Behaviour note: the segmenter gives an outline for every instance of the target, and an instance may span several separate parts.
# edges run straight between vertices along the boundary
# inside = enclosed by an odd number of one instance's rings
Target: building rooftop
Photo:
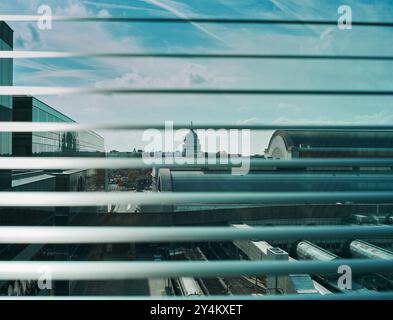
[[[49,113],[54,114],[62,120],[66,122],[76,123],[76,121],[65,114],[56,109],[52,107],[46,103],[35,97],[27,95],[17,95],[12,97],[14,100],[23,99],[31,99],[33,105]],[[90,130],[88,130],[84,131],[90,134],[94,135],[99,138],[103,140],[104,139],[101,135],[94,131]],[[14,104],[14,108],[18,107]]]
[[[15,179],[12,180],[12,188],[15,188],[24,185],[39,182],[37,181],[41,181],[49,179],[53,179],[56,178],[52,175],[44,174],[39,174],[41,175],[34,176],[30,176],[25,178]]]
[[[306,158],[358,158],[393,157],[393,132],[384,131],[340,130],[279,130],[274,132],[269,142],[268,148],[265,151],[265,157],[279,159]]]
[[[8,24],[3,21],[0,21],[0,38],[4,40],[10,47],[13,47],[13,32],[14,32]]]
[[[351,148],[393,148],[393,132],[381,131],[318,131],[288,130],[278,130],[273,135],[269,143],[269,149],[273,139],[277,136],[281,136],[285,141],[287,148],[296,147],[314,147],[321,148],[326,147],[330,148],[335,147],[340,148],[344,147]]]

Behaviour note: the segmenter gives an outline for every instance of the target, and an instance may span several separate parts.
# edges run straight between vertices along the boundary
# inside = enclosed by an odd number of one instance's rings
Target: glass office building
[[[16,133],[13,134],[13,156],[48,156],[52,155],[57,156],[71,156],[77,154],[89,155],[89,154],[97,156],[97,153],[104,153],[104,139],[93,131],[87,131],[83,132],[48,132]],[[33,97],[25,96],[18,96],[13,98],[13,121],[42,122],[75,122],[75,121],[39,100]]]
[[[13,83],[13,60],[8,58],[0,58],[0,86],[11,86]],[[5,51],[9,51],[13,50],[13,30],[4,22],[0,20],[0,50]],[[0,96],[0,121],[12,121],[12,98],[9,96]],[[10,156],[12,151],[12,138],[11,133],[0,133],[0,156]],[[11,176],[11,171],[0,171],[0,189],[7,188],[10,186]]]
[[[0,58],[0,86],[12,86],[13,80],[13,63],[12,59]],[[3,50],[9,51],[13,50],[13,32],[11,28],[4,22],[0,22],[0,50],[5,51]],[[0,96],[0,121],[12,121],[12,98],[9,96]],[[0,155],[10,155],[12,150],[12,144],[11,133],[0,133]]]

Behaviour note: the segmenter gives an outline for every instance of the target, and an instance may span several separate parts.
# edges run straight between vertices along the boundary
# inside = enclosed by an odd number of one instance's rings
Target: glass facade
[[[56,155],[54,156],[78,154],[100,153],[104,153],[104,139],[94,132],[90,131],[84,132],[45,132],[23,133],[14,134],[13,139],[13,153],[16,156],[44,155]],[[13,117],[14,121],[53,122],[74,122],[73,120],[39,100],[33,97],[14,97]]]
[[[13,60],[11,59],[0,58],[0,86],[11,86],[13,83]],[[0,51],[9,51],[13,50],[13,30],[4,22],[0,21]],[[12,98],[9,96],[0,96],[0,121],[12,121]],[[12,151],[12,134],[7,132],[3,133],[0,133],[0,156],[10,156]],[[10,188],[11,182],[11,171],[7,170],[0,170],[0,190]]]
[[[11,86],[13,83],[13,60],[11,59],[0,58],[0,86]],[[0,50],[5,51],[9,51],[13,50],[12,46],[13,32],[6,23],[0,21]],[[0,96],[0,121],[12,121],[12,100],[11,96]],[[12,140],[11,133],[0,133],[0,155],[11,155],[12,147]]]

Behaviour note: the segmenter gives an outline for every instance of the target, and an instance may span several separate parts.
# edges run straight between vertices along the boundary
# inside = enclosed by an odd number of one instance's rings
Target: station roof
[[[287,149],[294,147],[299,148],[299,147],[324,148],[393,148],[393,132],[385,131],[352,131],[312,130],[279,130],[274,132],[269,143],[269,149],[273,139],[277,136],[281,136],[286,144]]]
[[[232,192],[237,191],[241,192],[284,191],[350,191],[393,190],[393,178],[390,171],[384,172],[371,172],[333,171],[309,172],[270,170],[272,171],[251,171],[246,175],[232,175],[230,171],[214,171],[176,170],[160,169],[158,176],[159,191],[186,192]]]

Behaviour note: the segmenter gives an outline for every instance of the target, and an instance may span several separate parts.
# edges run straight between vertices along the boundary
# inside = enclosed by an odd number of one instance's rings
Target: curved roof
[[[359,173],[334,171],[332,172],[307,172],[301,173],[297,171],[290,172],[286,171],[252,172],[246,175],[233,175],[228,171],[216,171],[180,170],[160,169],[158,175],[159,191],[184,192],[257,192],[314,191],[388,191],[393,190],[393,176],[389,173]]]
[[[306,146],[321,148],[327,147],[330,148],[337,147],[360,148],[393,148],[393,132],[383,131],[337,131],[327,130],[323,131],[287,130],[277,130],[272,136],[269,143],[268,149],[270,149],[272,142],[276,136],[281,136],[283,139],[287,148],[293,147]]]

